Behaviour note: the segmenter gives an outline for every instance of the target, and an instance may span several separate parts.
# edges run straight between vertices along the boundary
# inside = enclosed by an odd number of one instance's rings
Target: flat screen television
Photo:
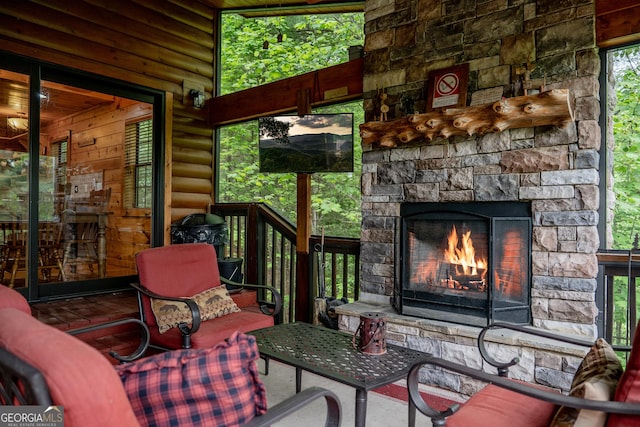
[[[353,172],[354,150],[353,127],[353,113],[338,113],[336,114],[310,114],[301,116],[295,115],[272,116],[259,118],[259,157],[260,173],[292,173]]]

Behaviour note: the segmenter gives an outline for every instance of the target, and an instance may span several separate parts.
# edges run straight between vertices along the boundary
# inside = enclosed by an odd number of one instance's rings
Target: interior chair
[[[27,228],[27,223],[24,221],[14,221],[12,222],[2,223],[2,244],[0,257],[2,260],[2,282],[8,284],[10,288],[14,288],[19,272],[26,272],[27,244],[28,237]]]
[[[62,224],[58,221],[45,222],[40,222],[38,226],[39,230],[38,255],[38,268],[41,274],[41,279],[44,281],[66,280],[66,276],[64,271],[61,240],[62,232]]]
[[[57,414],[67,427],[80,427],[90,425],[96,427],[164,425],[197,426],[269,426],[321,398],[326,400],[326,426],[339,426],[341,418],[341,405],[336,395],[326,389],[310,388],[267,410],[266,393],[257,371],[258,348],[254,337],[237,333],[212,348],[198,350],[194,349],[165,352],[114,366],[99,351],[73,336],[41,322],[28,314],[14,308],[0,309],[0,382],[0,405],[37,405],[46,407],[49,414]]]
[[[415,425],[415,409],[430,418],[434,427],[500,427],[504,426],[533,427],[628,427],[640,425],[640,324],[637,328],[630,354],[624,371],[614,349],[603,339],[598,339],[595,343],[556,334],[542,330],[504,323],[494,323],[482,329],[478,339],[479,350],[485,362],[497,370],[496,374],[487,372],[487,368],[479,370],[432,356],[413,366],[408,375],[407,384],[412,405],[409,405],[409,426]],[[506,329],[525,334],[531,334],[570,345],[584,347],[586,353],[574,376],[569,395],[554,390],[509,378],[509,368],[519,364],[518,357],[508,361],[498,361],[492,357],[485,342],[489,332],[496,329]],[[419,391],[419,380],[422,369],[427,369],[433,375],[444,370],[459,373],[470,379],[488,384],[462,404],[455,404],[443,410],[434,408],[428,405]]]
[[[274,318],[281,311],[282,299],[278,291],[273,287],[232,282],[220,275],[214,246],[206,243],[188,243],[146,249],[136,254],[136,260],[139,282],[131,284],[137,291],[141,319],[147,324],[150,330],[152,345],[165,349],[192,348],[208,348],[227,338],[235,331],[246,332],[274,325]],[[227,285],[232,286],[240,291],[230,296]],[[258,303],[256,296],[263,299]]]
[[[62,223],[64,224],[63,249],[62,265],[72,274],[83,274],[94,275],[99,261],[99,249],[98,245],[99,227],[99,218],[85,215],[95,213],[107,212],[111,194],[111,188],[91,191],[89,197],[67,202],[67,207],[62,213]],[[78,271],[79,266],[83,271]],[[82,220],[78,220],[81,216]]]

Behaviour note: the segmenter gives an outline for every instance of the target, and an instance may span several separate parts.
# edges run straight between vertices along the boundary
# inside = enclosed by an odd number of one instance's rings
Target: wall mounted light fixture
[[[189,93],[190,97],[191,97],[193,102],[193,106],[196,108],[200,108],[204,107],[205,103],[205,96],[203,91],[195,89],[191,89]]]

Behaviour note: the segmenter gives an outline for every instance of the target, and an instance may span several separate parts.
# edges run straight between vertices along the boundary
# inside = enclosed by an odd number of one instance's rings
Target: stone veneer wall
[[[402,202],[456,202],[531,201],[533,216],[532,279],[532,326],[594,338],[597,334],[595,294],[596,289],[598,236],[600,126],[599,85],[600,62],[595,44],[593,1],[518,0],[508,1],[409,0],[405,1],[367,0],[365,6],[365,105],[367,121],[375,119],[377,90],[385,88],[391,108],[388,119],[400,118],[402,101],[409,97],[415,100],[415,110],[424,112],[424,87],[430,71],[462,63],[469,63],[469,95],[502,87],[505,97],[514,94],[513,76],[517,67],[533,64],[532,78],[546,77],[547,88],[568,88],[572,93],[575,122],[566,128],[526,128],[466,138],[435,139],[389,149],[365,146],[362,177],[361,302],[341,308],[341,328],[354,331],[361,311],[388,311],[390,340],[473,365],[480,364],[474,342],[477,329],[400,316],[388,308],[394,285],[395,225]],[[531,362],[520,377],[566,390],[568,373],[574,372],[576,354],[537,346],[535,339],[530,346],[504,347],[500,352],[514,353]],[[460,381],[452,389],[465,392]]]

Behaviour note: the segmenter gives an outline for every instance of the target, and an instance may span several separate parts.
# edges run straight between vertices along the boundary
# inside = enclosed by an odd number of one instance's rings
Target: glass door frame
[[[37,233],[39,198],[39,161],[34,161],[40,154],[40,87],[43,80],[49,81],[95,91],[152,104],[153,112],[153,146],[152,150],[153,200],[151,211],[151,247],[164,245],[165,163],[165,140],[166,96],[165,92],[119,80],[12,54],[0,52],[0,68],[29,76],[29,152],[30,166],[28,172],[28,190],[29,194],[28,207],[28,248],[26,288],[15,288],[31,302],[44,301],[49,299],[92,294],[127,289],[130,283],[137,280],[137,276],[124,276],[47,284],[38,284],[38,237]]]

